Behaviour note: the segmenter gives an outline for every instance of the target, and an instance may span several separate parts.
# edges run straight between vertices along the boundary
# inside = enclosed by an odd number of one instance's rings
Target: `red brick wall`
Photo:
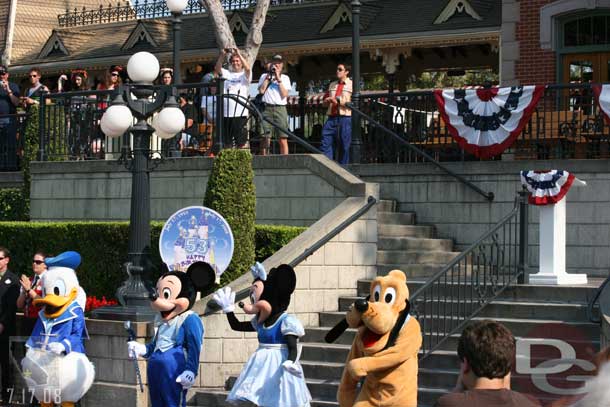
[[[545,5],[553,2],[555,0],[520,0],[520,22],[517,23],[516,32],[516,38],[519,43],[520,53],[520,57],[515,66],[516,74],[516,78],[521,85],[554,83],[557,81],[556,76],[556,55],[554,51],[544,50],[540,49],[540,8]]]

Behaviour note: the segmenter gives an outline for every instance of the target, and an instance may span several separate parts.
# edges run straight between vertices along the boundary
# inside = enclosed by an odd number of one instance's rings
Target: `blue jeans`
[[[341,164],[344,165],[349,163],[349,153],[351,142],[351,116],[330,116],[326,122],[322,130],[322,142],[321,149],[322,153],[332,160],[334,157],[333,149],[335,144],[337,145],[337,149],[340,153],[340,159],[337,161]]]

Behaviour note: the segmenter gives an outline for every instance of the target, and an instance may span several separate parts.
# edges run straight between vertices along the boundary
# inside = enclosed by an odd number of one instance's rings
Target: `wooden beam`
[[[432,51],[441,59],[446,59],[446,55],[444,51],[440,48],[436,47],[437,48],[432,48]]]

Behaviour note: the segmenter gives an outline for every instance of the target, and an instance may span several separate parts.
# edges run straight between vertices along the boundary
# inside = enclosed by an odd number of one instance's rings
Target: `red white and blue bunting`
[[[451,135],[464,150],[480,158],[487,158],[500,154],[512,145],[530,118],[544,90],[544,86],[526,86],[522,87],[489,88],[481,89],[458,89],[436,90],[435,95],[439,111]]]
[[[521,171],[521,181],[523,186],[527,188],[530,193],[529,199],[529,203],[535,205],[545,205],[554,204],[560,201],[567,193],[575,180],[575,176],[564,170],[552,170],[548,171]]]
[[[603,112],[607,123],[610,125],[610,85],[593,85],[593,89],[595,96],[597,102],[600,108]]]

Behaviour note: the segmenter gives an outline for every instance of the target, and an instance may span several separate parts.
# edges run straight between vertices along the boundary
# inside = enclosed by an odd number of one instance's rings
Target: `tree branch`
[[[270,5],[270,0],[258,0],[256,6],[253,16],[251,25],[246,40],[244,54],[251,66],[253,65],[255,61],[263,41],[262,31],[266,20],[266,16]]]
[[[262,31],[265,23],[266,17],[270,4],[270,0],[258,0],[254,12],[251,26],[249,29],[244,49],[242,55],[249,65],[253,66],[258,54],[258,52],[263,41]],[[209,15],[214,28],[217,44],[219,49],[228,48],[236,48],[237,46],[226,15],[222,5],[221,0],[199,0],[200,4],[204,7]]]
[[[218,45],[219,49],[230,48],[235,48],[236,46],[234,38],[229,25],[227,17],[221,3],[221,0],[199,0],[200,4],[204,7],[209,15],[214,27],[217,45]]]

